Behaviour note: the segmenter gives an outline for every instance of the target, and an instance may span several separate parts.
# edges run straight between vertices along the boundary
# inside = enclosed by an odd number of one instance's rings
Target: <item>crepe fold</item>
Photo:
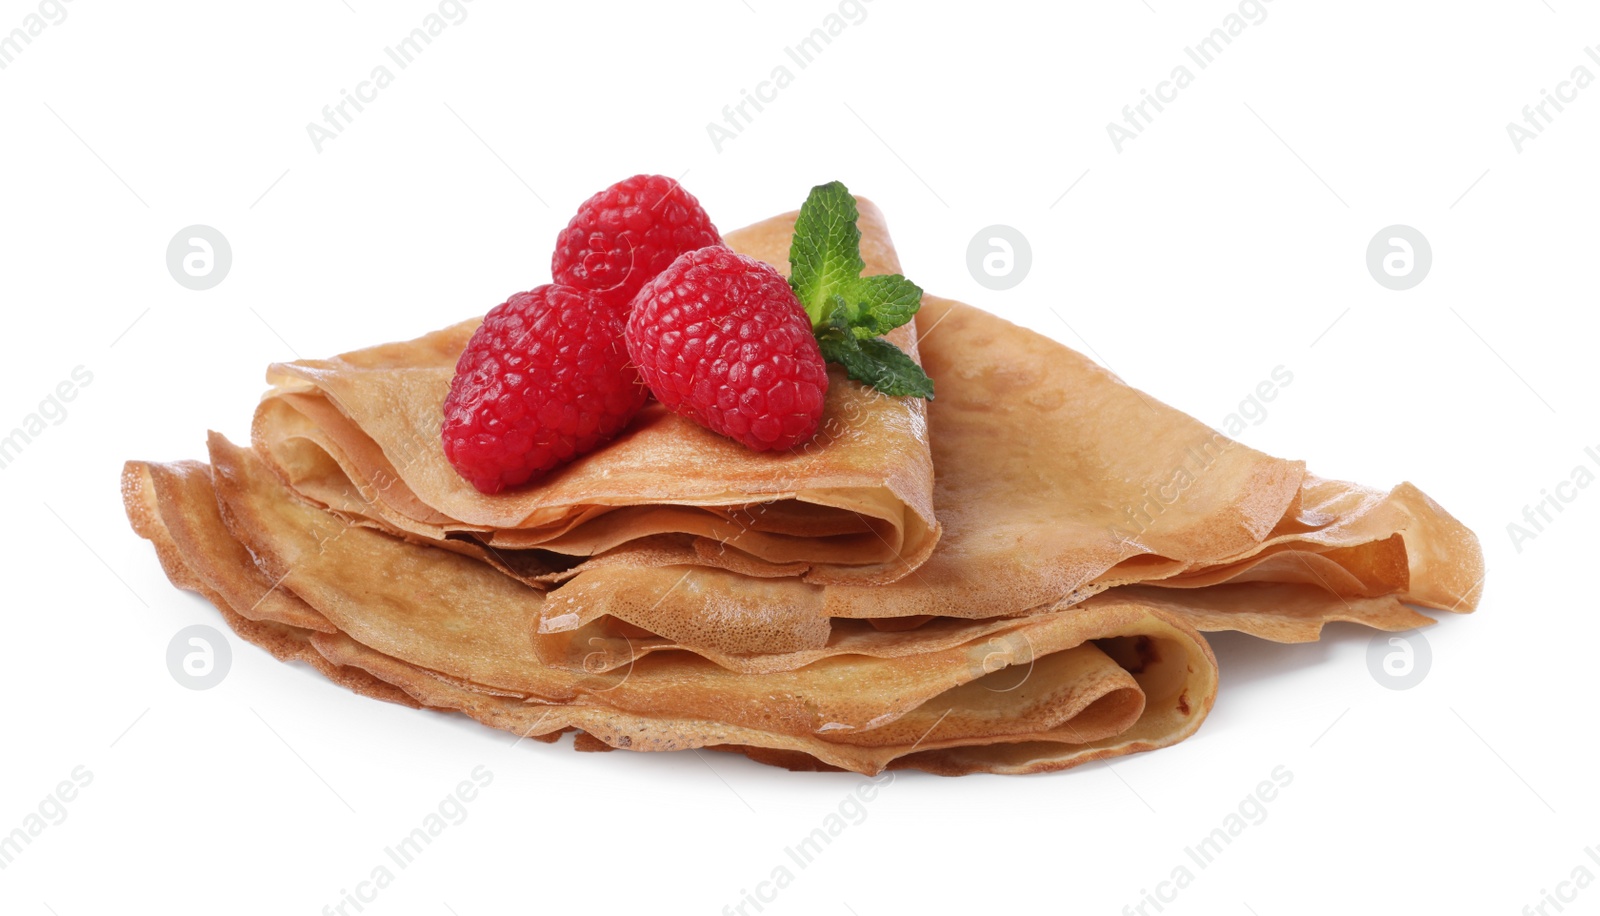
[[[441,400],[472,321],[403,343],[273,367],[247,449],[212,435],[209,463],[128,464],[123,489],[133,527],[153,543],[173,583],[208,596],[240,635],[371,696],[463,712],[496,727],[547,739],[576,728],[581,749],[721,748],[786,767],[1029,773],[1171,744],[1194,732],[1213,703],[1218,672],[1201,631],[1236,630],[1283,642],[1313,640],[1334,620],[1399,631],[1432,622],[1412,606],[1470,612],[1482,591],[1482,554],[1472,533],[1410,483],[1386,492],[1308,474],[1303,464],[1254,451],[1130,386],[1077,352],[968,305],[927,295],[915,323],[896,334],[937,382],[933,403],[885,399],[835,374],[823,431],[810,447],[782,456],[753,454],[652,407],[620,440],[526,490],[486,498],[461,481],[443,460],[437,436]],[[731,246],[783,269],[795,213],[727,235]],[[882,215],[862,200],[863,251],[871,272],[898,269]]]
[[[303,360],[269,367],[270,390],[257,410],[252,439],[282,477],[307,499],[397,534],[454,545],[538,582],[558,581],[578,560],[624,547],[655,562],[687,562],[767,576],[797,576],[814,583],[881,583],[904,576],[927,558],[940,536],[932,505],[933,465],[927,439],[925,402],[912,398],[890,398],[847,380],[840,368],[832,365],[824,425],[814,441],[782,454],[756,453],[651,403],[615,442],[549,474],[535,486],[492,496],[481,494],[451,468],[439,441],[442,406],[459,356],[479,322],[476,318],[408,342],[373,347],[324,360]],[[877,208],[865,204],[859,221],[869,242],[862,247],[868,273],[896,273],[900,267]],[[890,337],[915,356],[916,337],[908,325]],[[775,262],[786,263],[787,241]],[[536,547],[543,555],[517,556]]]
[[[173,582],[209,597],[243,638],[266,645],[281,657],[308,660],[331,677],[370,695],[464,713],[527,736],[553,736],[574,727],[614,748],[665,750],[715,746],[745,752],[758,759],[875,773],[893,765],[941,773],[1041,771],[1172,743],[1194,731],[1215,697],[1216,663],[1199,634],[1154,604],[1102,596],[1062,612],[998,622],[961,621],[968,639],[936,640],[900,656],[839,655],[799,669],[761,674],[735,673],[687,652],[642,657],[625,670],[591,673],[547,666],[536,658],[527,634],[543,605],[560,597],[515,580],[470,557],[359,526],[294,498],[255,454],[212,435],[209,465],[128,463],[123,493],[136,531],[152,540]]]

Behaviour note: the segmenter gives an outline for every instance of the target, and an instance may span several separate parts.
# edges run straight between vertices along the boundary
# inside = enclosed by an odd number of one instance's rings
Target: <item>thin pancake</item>
[[[851,644],[832,635],[841,619],[920,622],[943,618],[990,619],[1049,612],[1114,587],[1143,583],[1176,589],[1255,581],[1312,585],[1325,591],[1325,620],[1344,619],[1346,601],[1385,598],[1464,612],[1475,607],[1482,570],[1481,552],[1470,532],[1409,483],[1386,494],[1353,484],[1304,476],[1298,463],[1278,461],[1232,441],[1121,383],[1068,349],[971,307],[929,297],[918,323],[937,331],[922,340],[923,357],[942,389],[929,414],[943,537],[930,559],[910,576],[889,585],[820,587],[789,579],[752,583],[713,568],[577,570],[544,612],[534,636],[540,656],[552,664],[622,666],[645,652],[685,648],[740,671],[807,664]],[[1267,635],[1277,632],[1273,608],[1244,604],[1231,628]]]
[[[873,773],[909,753],[934,770],[953,766],[923,754],[960,748],[970,761],[976,744],[1050,744],[1055,752],[1030,761],[1031,770],[1059,768],[1112,751],[1122,753],[1180,739],[1199,724],[1214,688],[1214,664],[1199,637],[1171,619],[1130,602],[1110,601],[1031,621],[1002,643],[987,641],[919,656],[904,663],[867,657],[836,659],[799,671],[767,676],[733,675],[692,656],[646,660],[609,679],[578,676],[539,665],[514,619],[524,603],[545,597],[465,557],[351,526],[292,499],[250,454],[214,439],[215,481],[230,524],[271,573],[281,567],[280,583],[334,621],[353,643],[426,674],[449,690],[555,706],[549,725],[578,724],[614,746],[649,746],[647,739],[698,722],[716,724],[710,733],[670,732],[672,746],[730,744],[802,751],[827,764]],[[1119,638],[1142,636],[1148,649],[1134,672],[1118,661]],[[334,647],[345,645],[336,633],[314,637],[342,666],[355,664]],[[413,675],[407,695],[415,697],[422,681]],[[1152,732],[1148,719],[1165,723]]]
[[[438,467],[421,474],[437,444],[438,389],[471,323],[416,340],[276,369],[254,431],[262,456],[212,436],[211,466],[129,464],[123,489],[134,528],[153,542],[173,582],[207,595],[241,634],[376,696],[462,711],[489,724],[538,737],[583,728],[583,749],[718,747],[795,769],[916,767],[938,773],[1043,771],[1172,743],[1194,732],[1214,701],[1216,664],[1198,630],[1237,629],[1284,641],[1314,639],[1329,619],[1398,630],[1428,622],[1401,602],[1470,611],[1481,588],[1482,557],[1473,535],[1409,483],[1388,494],[1307,476],[1302,465],[1257,453],[1132,389],[1073,351],[962,304],[927,297],[912,339],[941,392],[922,427],[887,417],[903,451],[868,441],[886,405],[870,401],[779,472],[738,474],[736,494],[698,470],[670,463],[676,448],[716,449],[647,415],[632,435],[665,436],[656,448],[623,441],[601,452],[580,496],[557,477],[512,500],[471,506],[476,523],[440,506]],[[787,248],[793,214],[728,236],[741,250],[775,261]],[[869,263],[897,263],[877,211],[863,206]],[[615,468],[600,458],[612,451],[657,462]],[[895,465],[925,452],[929,461],[895,483]],[[931,507],[936,502],[947,531],[934,549]],[[921,523],[924,553],[907,554]]]
[[[479,322],[471,320],[409,342],[383,345],[327,359],[273,365],[267,376],[274,385],[258,412],[252,438],[284,478],[310,500],[363,514],[393,531],[430,539],[474,538],[496,549],[538,548],[571,556],[588,557],[652,534],[686,534],[694,539],[683,561],[736,568],[800,566],[808,581],[878,583],[904,576],[928,556],[940,535],[931,500],[933,465],[926,438],[925,404],[919,399],[886,397],[847,380],[839,366],[831,367],[826,423],[813,442],[783,454],[755,453],[651,404],[615,442],[552,473],[532,486],[490,497],[477,492],[445,461],[439,439],[441,408],[459,353]],[[870,274],[900,270],[879,211],[862,202],[863,253]],[[328,461],[308,452],[320,451],[341,468],[364,505],[352,505],[344,485],[327,477]],[[915,356],[915,331],[907,326],[889,336]],[[786,263],[787,248],[774,259]]]
[[[264,603],[259,599],[248,607],[232,603],[224,594],[239,595],[257,585],[249,563],[239,564],[237,552],[244,549],[219,526],[214,538],[202,540],[174,537],[174,527],[209,527],[216,516],[216,503],[209,495],[209,475],[197,476],[192,473],[204,467],[189,461],[165,466],[130,461],[124,470],[123,489],[125,510],[136,533],[152,542],[164,571],[175,586],[199,593],[215,606],[229,627],[247,641],[264,649],[280,661],[301,661],[336,683],[364,696],[417,708],[423,704],[395,686],[357,667],[337,664],[312,648],[311,636],[334,631],[319,614],[323,626],[313,629],[278,622],[266,616],[247,617]],[[214,579],[196,570],[205,569],[222,574]],[[282,605],[299,602],[286,592]]]
[[[831,632],[840,619],[871,619],[879,629],[906,630],[933,618],[1009,618],[1070,605],[1112,587],[1146,582],[1179,589],[1251,581],[1314,584],[1343,600],[1392,596],[1430,606],[1469,611],[1475,604],[1482,557],[1470,532],[1408,483],[1389,494],[1305,475],[1301,463],[1276,459],[1236,443],[1119,380],[1078,353],[977,309],[929,296],[918,319],[922,359],[941,387],[927,414],[943,540],[924,565],[890,585],[817,584],[801,564],[778,565],[780,550],[759,561],[743,551],[744,536],[762,536],[771,514],[798,515],[795,501],[746,508],[740,517],[705,518],[700,537],[639,538],[576,565],[539,561],[540,551],[505,551],[458,539],[440,542],[543,587],[567,582],[535,630],[535,647],[550,664],[622,666],[646,652],[683,647],[738,671],[778,670],[844,651]],[[342,473],[355,464],[299,404],[358,447],[363,438],[323,397],[301,392],[269,397],[258,415],[257,440],[300,493],[355,520],[401,531],[385,501],[364,493]],[[792,229],[792,213],[728,235],[730,245],[781,264]],[[361,364],[391,368],[450,350],[438,338],[426,345],[385,345],[351,358]],[[648,531],[649,507],[623,507],[581,523],[592,531]],[[889,236],[877,218],[863,223],[865,242],[887,263],[894,262]],[[772,581],[754,584],[721,571],[758,575]]]

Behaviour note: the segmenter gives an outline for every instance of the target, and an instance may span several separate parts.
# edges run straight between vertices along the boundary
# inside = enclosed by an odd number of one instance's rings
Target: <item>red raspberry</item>
[[[637,175],[617,183],[589,198],[558,237],[551,265],[554,283],[601,292],[607,302],[625,308],[640,288],[684,252],[724,243],[700,203],[674,180],[660,175]]]
[[[767,264],[721,247],[708,247],[682,255],[641,289],[634,301],[625,336],[628,351],[645,382],[665,406],[755,450],[790,449],[814,436],[823,413],[829,377],[809,318],[783,276]]]
[[[610,440],[624,428],[646,400],[647,392],[636,370],[631,367],[622,340],[624,312],[602,305],[593,293],[548,284],[514,296],[490,311],[461,354],[446,401],[441,433],[445,455],[458,472],[482,492],[492,494],[523,483]]]

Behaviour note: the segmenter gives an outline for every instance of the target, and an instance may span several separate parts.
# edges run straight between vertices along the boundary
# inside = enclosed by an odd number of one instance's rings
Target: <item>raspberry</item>
[[[708,247],[684,254],[643,287],[634,300],[625,335],[627,349],[645,382],[666,407],[755,450],[789,449],[813,437],[821,421],[828,382],[827,371],[808,316],[783,276],[766,264],[722,247]]]
[[[674,180],[660,175],[637,175],[610,186],[585,201],[566,228],[559,234],[551,263],[554,283],[596,291],[610,304],[625,308],[640,288],[684,252],[724,243],[700,203]]]
[[[648,393],[629,361],[622,341],[625,313],[601,303],[593,293],[548,284],[514,296],[490,311],[461,354],[446,401],[441,433],[445,455],[458,472],[482,492],[492,494],[526,482],[610,440],[624,428],[645,402]]]

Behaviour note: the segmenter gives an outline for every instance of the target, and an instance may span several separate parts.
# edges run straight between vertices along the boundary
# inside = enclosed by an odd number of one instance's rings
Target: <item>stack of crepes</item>
[[[809,445],[786,454],[754,453],[651,404],[620,439],[524,489],[485,497],[456,474],[440,449],[441,402],[476,319],[406,342],[272,367],[248,448],[211,434],[209,463],[128,463],[123,480],[127,511],[136,532],[152,541],[172,582],[208,597],[240,636],[370,697],[461,712],[495,727],[547,741],[574,729],[579,750],[719,748],[792,769],[1033,773],[1172,744],[1194,732],[1214,702],[1218,667],[1201,631],[1236,630],[1279,642],[1314,641],[1329,620],[1402,631],[1431,621],[1407,605],[1465,612],[1477,605],[1483,557],[1473,534],[1409,483],[1386,492],[1308,475],[1302,463],[1263,455],[1134,389],[1078,353],[971,306],[928,296],[915,322],[891,335],[937,382],[936,401],[885,397],[833,371],[823,429]],[[727,235],[729,246],[785,270],[794,213]],[[867,274],[900,271],[881,212],[859,202]]]

